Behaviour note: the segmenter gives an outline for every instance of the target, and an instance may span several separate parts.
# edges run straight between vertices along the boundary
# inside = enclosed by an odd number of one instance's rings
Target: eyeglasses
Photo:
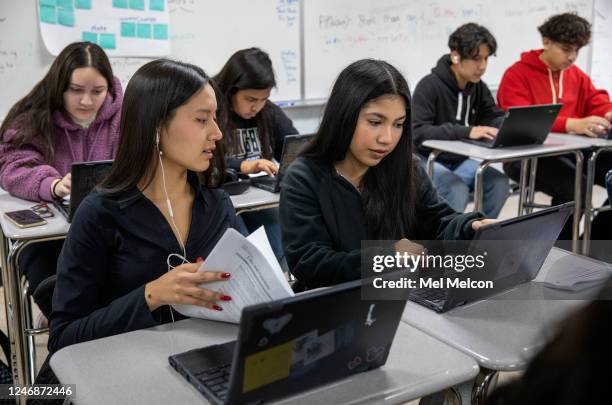
[[[30,209],[41,217],[44,218],[50,218],[54,217],[54,213],[45,201],[40,203],[35,205],[30,208]]]

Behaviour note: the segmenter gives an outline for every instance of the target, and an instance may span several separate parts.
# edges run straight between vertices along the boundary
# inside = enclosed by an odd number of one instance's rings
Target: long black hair
[[[142,179],[148,185],[152,179],[157,163],[155,148],[156,133],[162,128],[166,127],[174,116],[176,109],[188,102],[191,97],[198,92],[207,84],[212,84],[204,71],[197,66],[167,59],[159,59],[148,63],[139,68],[130,80],[126,89],[122,108],[118,149],[114,163],[110,172],[98,189],[102,194],[118,195],[135,188]],[[210,165],[203,176],[203,183],[208,186],[216,186],[215,182],[219,177],[218,172],[223,170],[223,153],[217,148]]]
[[[258,48],[250,48],[236,51],[229,59],[214,79],[219,91],[217,98],[220,110],[219,119],[219,124],[224,137],[225,150],[231,154],[237,153],[236,138],[233,133],[236,127],[232,119],[232,97],[240,90],[246,90],[250,89],[259,90],[274,88],[276,84],[272,63],[267,53]],[[273,155],[271,139],[271,131],[273,115],[272,103],[268,100],[255,118],[262,147],[263,158],[271,159]]]
[[[66,46],[54,60],[44,78],[34,86],[31,91],[11,108],[0,127],[0,134],[4,135],[5,131],[10,128],[16,128],[18,132],[15,138],[10,141],[13,146],[18,147],[32,142],[34,137],[42,137],[44,148],[43,152],[48,162],[53,162],[55,151],[55,130],[52,118],[53,112],[64,108],[63,94],[67,91],[73,71],[78,68],[91,67],[97,70],[106,80],[109,94],[113,94],[113,72],[108,58],[102,48],[95,44],[88,42],[77,42]]]
[[[361,193],[368,236],[373,239],[399,239],[406,236],[414,229],[415,215],[415,163],[412,155],[410,92],[406,79],[391,65],[383,60],[363,59],[351,64],[340,73],[333,87],[318,131],[311,143],[307,146],[302,155],[331,165],[344,159],[351,143],[361,109],[368,103],[386,95],[396,95],[402,97],[406,106],[406,118],[401,137],[395,149],[377,165],[368,169],[363,179]]]

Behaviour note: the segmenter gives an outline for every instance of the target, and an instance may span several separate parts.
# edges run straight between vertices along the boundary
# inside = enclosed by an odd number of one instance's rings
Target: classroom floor
[[[518,195],[514,194],[509,197],[500,214],[499,219],[505,219],[513,217],[517,215],[518,205]],[[37,366],[40,367],[44,361],[48,353],[46,348],[48,338],[47,334],[35,337],[36,344]],[[605,190],[599,186],[595,186],[593,192],[593,199],[595,206],[599,206],[605,201],[606,195]],[[4,306],[4,300],[0,300],[0,327],[6,334],[6,312]],[[498,384],[502,384],[520,376],[519,372],[511,373],[500,373]],[[542,193],[536,193],[536,203],[549,204],[551,199]],[[32,304],[34,319],[38,316],[39,311],[36,305]],[[413,400],[405,404],[409,405],[418,405],[418,400]],[[465,212],[469,212],[473,209],[473,205],[469,204]],[[0,287],[0,294],[3,294],[3,287]]]

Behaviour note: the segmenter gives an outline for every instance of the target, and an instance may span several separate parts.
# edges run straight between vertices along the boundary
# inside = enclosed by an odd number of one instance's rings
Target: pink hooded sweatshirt
[[[115,76],[113,84],[113,91],[108,93],[95,119],[88,128],[84,128],[72,121],[64,111],[57,110],[53,112],[52,117],[55,128],[55,155],[54,160],[50,165],[47,161],[40,138],[34,138],[31,144],[27,144],[17,148],[4,142],[14,139],[17,133],[17,129],[8,129],[2,136],[0,146],[0,186],[11,194],[20,198],[35,201],[52,201],[50,188],[53,181],[62,177],[70,171],[73,162],[113,159],[116,152],[123,95],[120,81]]]

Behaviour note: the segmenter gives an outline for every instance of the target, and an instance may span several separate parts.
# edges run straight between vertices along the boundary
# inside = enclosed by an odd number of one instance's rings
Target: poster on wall
[[[170,55],[169,13],[166,0],[38,0],[38,19],[43,42],[50,53],[55,56],[70,42],[86,41],[98,44],[112,57],[157,57]]]

